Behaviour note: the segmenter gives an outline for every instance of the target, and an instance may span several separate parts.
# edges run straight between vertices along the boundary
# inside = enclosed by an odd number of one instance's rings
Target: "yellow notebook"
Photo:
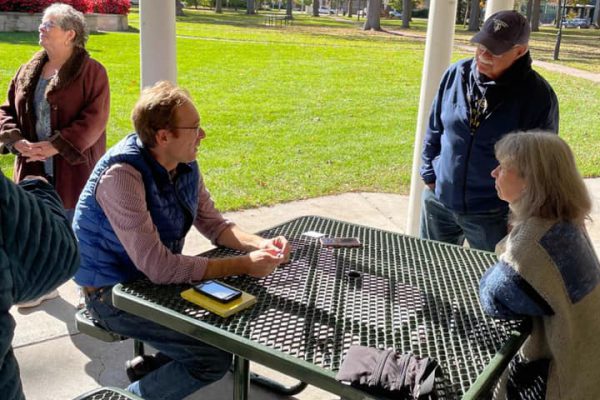
[[[256,297],[243,291],[241,296],[237,299],[224,303],[218,301],[210,298],[196,291],[192,288],[181,292],[181,296],[185,299],[207,310],[224,318],[243,310],[255,304],[256,302]]]

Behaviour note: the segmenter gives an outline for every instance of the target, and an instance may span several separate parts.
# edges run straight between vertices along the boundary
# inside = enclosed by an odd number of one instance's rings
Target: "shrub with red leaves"
[[[94,12],[98,13],[107,14],[120,14],[125,15],[129,13],[130,7],[130,0],[94,0],[95,5]]]
[[[53,3],[60,2],[71,5],[76,9],[84,13],[89,13],[93,12],[107,14],[121,14],[125,15],[129,13],[130,7],[130,0],[0,0],[0,12],[8,12],[6,11],[33,13],[41,13],[46,8]]]
[[[0,0],[0,11],[26,12],[27,13],[37,13],[41,12],[51,4],[55,2],[55,0]]]
[[[88,13],[93,12],[94,6],[94,1],[92,0],[61,0],[62,3],[65,3],[70,5],[77,10],[84,13]]]

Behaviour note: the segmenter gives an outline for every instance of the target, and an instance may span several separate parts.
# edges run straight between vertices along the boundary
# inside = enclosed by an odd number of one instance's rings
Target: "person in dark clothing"
[[[24,396],[19,375],[19,369],[11,344],[14,336],[15,322],[9,311],[12,305],[25,301],[29,301],[56,288],[73,276],[79,265],[79,255],[76,239],[64,214],[61,201],[54,189],[43,178],[27,177],[17,185],[10,181],[0,172],[0,340],[0,398],[7,400],[22,400]]]
[[[532,61],[528,45],[530,30],[527,20],[516,11],[501,11],[490,16],[481,29],[471,40],[478,45],[474,57],[460,61],[450,66],[443,77],[433,104],[425,136],[422,157],[421,176],[425,184],[421,217],[421,237],[460,245],[466,240],[472,248],[493,251],[496,245],[507,233],[508,204],[497,197],[493,178],[488,173],[499,164],[494,156],[494,144],[508,133],[517,131],[542,130],[558,133],[559,114],[557,97],[548,82],[531,68]]]

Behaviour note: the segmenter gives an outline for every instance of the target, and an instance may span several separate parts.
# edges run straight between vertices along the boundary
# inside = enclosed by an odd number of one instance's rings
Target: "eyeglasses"
[[[185,127],[180,127],[174,126],[176,127],[172,127],[172,129],[179,130],[194,130],[196,134],[199,134],[202,130],[203,129],[199,126]]]
[[[48,21],[44,21],[39,25],[39,29],[47,31],[58,25],[54,21],[50,20],[46,20]]]

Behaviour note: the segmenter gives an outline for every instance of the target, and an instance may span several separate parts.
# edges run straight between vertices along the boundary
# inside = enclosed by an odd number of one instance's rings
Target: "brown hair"
[[[73,30],[75,34],[73,41],[73,45],[76,47],[84,48],[88,38],[85,19],[83,13],[75,9],[70,5],[62,3],[54,3],[45,9],[43,15],[44,17],[51,16],[55,17],[56,24],[63,30]]]
[[[156,140],[155,136],[158,130],[171,128],[175,126],[175,110],[184,104],[191,101],[189,93],[184,89],[178,87],[167,81],[159,81],[153,86],[144,89],[133,110],[131,116],[136,131],[142,142],[146,147],[151,148],[156,145]]]
[[[513,213],[513,222],[518,223],[532,217],[537,217],[545,219],[567,221],[582,224],[589,215],[591,208],[591,200],[586,186],[577,169],[574,156],[568,145],[564,140],[554,133],[539,131],[510,133],[496,143],[495,149],[496,158],[502,163],[515,169],[525,181],[526,185],[522,196],[510,206]]]

